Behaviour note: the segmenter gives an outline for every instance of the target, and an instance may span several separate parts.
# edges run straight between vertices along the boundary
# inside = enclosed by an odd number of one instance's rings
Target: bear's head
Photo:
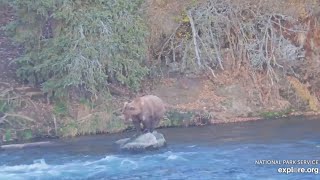
[[[124,103],[124,106],[122,112],[124,116],[124,118],[126,122],[131,121],[132,121],[132,117],[135,116],[139,115],[141,112],[141,108],[142,110],[141,105],[142,107],[141,100],[139,99],[135,99],[135,100],[129,103],[127,102]]]

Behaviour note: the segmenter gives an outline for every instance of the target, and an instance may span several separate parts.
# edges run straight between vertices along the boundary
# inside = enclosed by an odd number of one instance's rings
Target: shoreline
[[[79,135],[74,137],[70,137],[64,138],[58,137],[36,138],[32,139],[28,142],[19,141],[15,141],[11,143],[5,143],[1,145],[0,146],[0,151],[3,150],[7,150],[20,149],[34,147],[42,147],[55,146],[59,145],[59,143],[54,141],[65,140],[70,140],[74,138],[85,137],[92,137],[102,135],[106,136],[111,135],[119,135],[125,133],[129,133],[133,131],[131,130],[123,130],[125,131],[114,133],[104,133],[88,135]],[[310,112],[297,112],[284,116],[271,118],[255,117],[242,117],[234,118],[227,120],[222,120],[216,119],[208,124],[202,125],[179,126],[176,126],[160,127],[156,129],[180,128],[199,127],[216,125],[221,124],[241,123],[244,122],[256,122],[262,120],[268,120],[284,118],[291,118],[302,117],[306,120],[312,120],[318,118],[320,118],[320,113]]]

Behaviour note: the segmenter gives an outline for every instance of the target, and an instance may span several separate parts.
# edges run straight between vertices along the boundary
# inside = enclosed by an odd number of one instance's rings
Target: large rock
[[[148,133],[142,134],[136,137],[130,138],[121,139],[115,142],[119,146],[121,150],[134,151],[141,151],[158,149],[165,146],[166,145],[166,141],[163,135],[163,134],[156,132],[158,131],[153,131],[153,133]]]

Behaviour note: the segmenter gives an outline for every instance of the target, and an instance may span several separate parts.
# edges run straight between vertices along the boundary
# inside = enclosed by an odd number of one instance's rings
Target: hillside
[[[157,95],[173,106],[162,123],[162,127],[200,125],[215,123],[240,121],[300,114],[315,114],[319,113],[320,87],[319,69],[320,55],[320,2],[314,0],[296,1],[257,1],[245,0],[239,1],[195,0],[153,0],[131,5],[129,1],[123,0],[126,5],[116,4],[115,14],[127,13],[130,19],[108,20],[109,14],[103,14],[104,9],[93,4],[77,4],[79,11],[74,10],[74,14],[87,12],[75,22],[66,18],[69,6],[54,5],[61,8],[53,17],[50,4],[35,4],[27,17],[22,5],[1,4],[0,21],[1,27],[7,27],[0,30],[0,111],[6,113],[6,118],[0,122],[0,134],[2,143],[48,137],[64,137],[88,134],[120,132],[128,128],[118,117],[123,102],[145,94],[153,94]],[[21,22],[10,26],[10,22]],[[103,23],[110,23],[111,29]],[[79,21],[83,23],[79,31]],[[34,22],[33,17],[40,19]],[[35,15],[36,11],[42,12]]]

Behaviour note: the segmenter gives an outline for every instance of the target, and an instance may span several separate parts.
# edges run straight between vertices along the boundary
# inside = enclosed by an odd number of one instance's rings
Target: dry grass
[[[149,29],[150,35],[148,41],[149,49],[148,60],[151,61],[157,58],[156,57],[152,57],[160,51],[162,47],[165,42],[165,38],[171,35],[171,33],[175,31],[175,29],[179,27],[180,23],[181,14],[189,7],[197,3],[203,2],[205,0],[148,0],[145,5],[147,22]]]
[[[307,86],[303,84],[296,78],[288,76],[288,80],[297,93],[302,99],[308,103],[309,107],[312,111],[318,112],[320,110],[319,107],[319,102],[317,98],[318,97],[316,97],[310,93]]]
[[[211,81],[210,80],[206,80],[204,79],[201,84],[201,88],[197,97],[195,101],[176,105],[176,108],[186,110],[192,111],[193,110],[203,110],[209,112],[211,112],[217,110],[217,106],[226,98],[216,95],[213,87],[214,87]]]

